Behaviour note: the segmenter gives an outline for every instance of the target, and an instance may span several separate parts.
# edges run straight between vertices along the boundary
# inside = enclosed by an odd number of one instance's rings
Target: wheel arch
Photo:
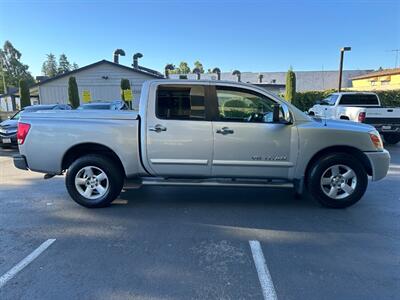
[[[354,147],[348,146],[333,146],[322,149],[316,153],[314,155],[308,163],[305,172],[305,181],[307,181],[308,175],[312,166],[317,160],[326,155],[336,153],[344,153],[349,154],[355,157],[362,164],[366,171],[369,176],[372,176],[372,166],[367,156],[360,150]]]
[[[82,143],[73,146],[68,149],[63,156],[61,167],[62,170],[66,170],[76,159],[85,155],[96,154],[104,156],[110,159],[117,164],[120,169],[122,170],[124,175],[126,176],[126,171],[119,156],[110,148],[101,144],[95,143]]]

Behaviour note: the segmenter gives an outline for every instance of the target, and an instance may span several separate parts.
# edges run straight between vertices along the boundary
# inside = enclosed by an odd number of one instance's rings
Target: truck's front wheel
[[[307,183],[308,189],[313,197],[317,200],[324,206],[335,208],[344,208],[352,205],[361,199],[366,190],[368,182],[368,176],[362,164],[353,156],[343,153],[333,153],[322,157],[319,159],[312,165],[308,174]]]
[[[66,185],[69,195],[80,205],[90,208],[96,208],[108,206],[121,192],[123,185],[123,175],[121,171],[109,158],[99,155],[86,155],[74,161],[68,169],[66,177]]]

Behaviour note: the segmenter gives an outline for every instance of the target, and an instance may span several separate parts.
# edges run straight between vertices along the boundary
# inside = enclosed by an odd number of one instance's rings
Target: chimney
[[[212,71],[212,73],[216,73],[217,75],[217,80],[221,80],[221,70],[220,69],[216,67],[216,69],[215,67]]]
[[[139,65],[138,64],[138,59],[143,57],[144,56],[140,53],[135,53],[133,56],[133,63],[132,65],[134,69],[138,69]]]
[[[263,74],[259,74],[258,77],[258,83],[262,83],[263,77],[264,77]]]
[[[193,73],[197,75],[197,80],[200,80],[201,72],[199,68],[194,68],[193,71]]]
[[[113,59],[114,63],[120,64],[119,63],[119,56],[125,56],[125,54],[124,50],[120,49],[116,49],[113,54]]]
[[[232,75],[237,76],[237,81],[240,82],[241,82],[241,72],[238,70],[234,70],[232,73]]]

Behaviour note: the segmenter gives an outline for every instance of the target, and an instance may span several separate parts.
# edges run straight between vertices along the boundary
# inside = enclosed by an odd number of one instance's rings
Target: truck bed
[[[59,174],[63,171],[62,162],[69,150],[80,147],[80,152],[94,144],[104,145],[117,154],[121,161],[127,176],[138,173],[139,166],[138,147],[139,143],[138,136],[139,125],[138,112],[134,111],[125,111],[89,110],[87,111],[47,111],[23,114],[19,122],[31,124],[31,129],[25,140],[24,144],[19,146],[21,154],[27,158],[27,164],[31,170],[53,174]]]

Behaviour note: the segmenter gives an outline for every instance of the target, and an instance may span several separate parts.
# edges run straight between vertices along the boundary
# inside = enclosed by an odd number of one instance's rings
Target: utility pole
[[[346,51],[351,51],[351,47],[344,47],[340,49],[340,62],[339,73],[339,77],[338,92],[341,92],[342,80],[343,63],[344,53]]]
[[[390,52],[394,52],[396,53],[395,56],[395,68],[399,67],[398,66],[398,60],[400,49],[392,49],[394,50],[390,50]]]

